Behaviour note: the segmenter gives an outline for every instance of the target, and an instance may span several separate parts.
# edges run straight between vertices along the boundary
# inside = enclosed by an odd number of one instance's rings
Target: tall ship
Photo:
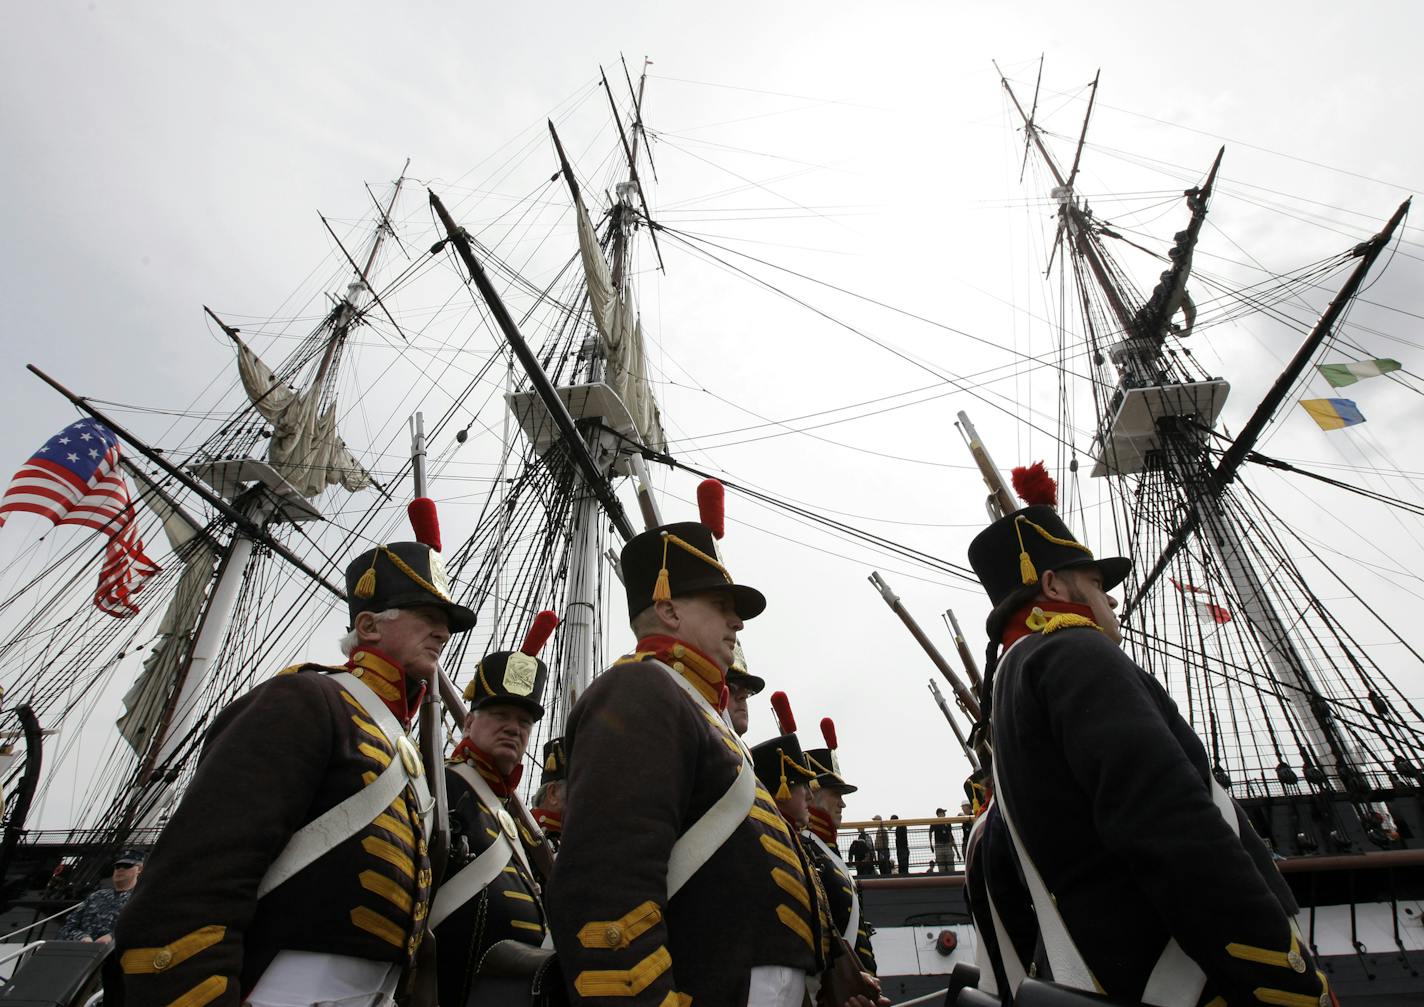
[[[64,373],[34,370],[75,407],[76,436],[102,429],[103,472],[124,478],[128,516],[71,529],[16,511],[0,531],[0,674],[9,722],[0,929],[18,949],[46,937],[119,849],[151,845],[183,791],[214,713],[257,682],[299,659],[323,659],[343,626],[343,563],[373,542],[402,537],[406,503],[418,481],[443,508],[444,552],[455,599],[479,618],[445,653],[452,702],[484,653],[516,645],[535,611],[557,611],[546,712],[528,749],[539,753],[593,677],[626,649],[616,550],[642,526],[693,516],[696,483],[716,476],[729,493],[729,562],[756,564],[760,514],[795,521],[812,570],[834,579],[857,628],[852,638],[819,641],[810,660],[767,628],[746,640],[748,666],[841,723],[848,765],[896,744],[899,715],[860,707],[850,652],[893,637],[894,676],[914,679],[944,759],[910,825],[921,836],[936,803],[958,812],[961,782],[978,762],[970,740],[984,604],[962,558],[984,495],[979,477],[1027,446],[1057,477],[1063,518],[1094,547],[1135,558],[1121,607],[1128,653],[1163,683],[1206,744],[1217,778],[1247,809],[1303,905],[1302,926],[1349,1003],[1420,993],[1424,752],[1418,624],[1408,616],[1417,578],[1382,549],[1368,554],[1370,585],[1352,583],[1315,510],[1360,508],[1376,534],[1418,550],[1421,506],[1414,475],[1377,449],[1367,465],[1311,466],[1274,433],[1309,400],[1325,435],[1352,422],[1340,395],[1306,395],[1306,382],[1350,378],[1418,394],[1419,378],[1391,358],[1388,335],[1350,315],[1407,241],[1406,202],[1340,236],[1333,252],[1241,282],[1219,262],[1250,251],[1213,245],[1212,210],[1228,184],[1229,149],[1134,194],[1094,194],[1085,183],[1096,81],[1068,109],[1083,112],[1065,133],[1036,83],[1001,79],[1030,204],[1040,209],[1044,314],[1023,341],[980,337],[1008,362],[965,374],[902,349],[885,332],[914,312],[778,266],[774,254],[703,234],[676,213],[709,196],[678,192],[665,155],[679,144],[651,122],[648,70],[618,63],[485,165],[478,180],[419,182],[409,167],[369,190],[366,214],[319,221],[333,248],[314,296],[260,316],[207,307],[204,322],[231,362],[192,402],[178,393],[166,419],[138,415],[103,389],[68,388]],[[815,431],[820,414],[787,416],[770,402],[748,410],[744,426],[707,435],[679,427],[668,393],[740,399],[733,389],[707,388],[683,361],[679,340],[730,327],[745,330],[748,359],[800,312],[911,366],[955,407],[968,448],[949,424],[934,471],[956,528],[934,540],[742,477],[707,450],[791,432],[827,438],[854,472],[856,448]],[[862,880],[885,990],[896,1002],[938,992],[975,950],[959,874],[938,872],[921,849],[911,874]],[[745,304],[705,303],[706,317],[667,319],[649,288],[700,283],[698,268],[735,276],[751,291]],[[1280,365],[1256,402],[1239,407],[1232,364],[1242,331],[1267,340]],[[941,591],[948,624],[898,597],[907,580]],[[825,416],[868,415],[896,396],[826,402]],[[818,620],[789,595],[784,623],[811,637]],[[878,822],[848,821],[840,848]],[[446,745],[460,730],[447,707]],[[116,592],[114,549],[126,553]]]

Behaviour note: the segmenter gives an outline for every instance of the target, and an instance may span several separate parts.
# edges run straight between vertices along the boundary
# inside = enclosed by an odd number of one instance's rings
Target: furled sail
[[[184,569],[173,597],[160,622],[157,641],[133,685],[123,698],[125,712],[115,721],[120,733],[137,754],[142,754],[145,746],[158,728],[175,680],[191,644],[204,599],[212,582],[217,558],[213,549],[193,526],[141,472],[131,466],[125,466],[135,477],[139,498],[160,517],[171,548],[184,560]]]
[[[605,380],[619,396],[628,410],[646,447],[661,451],[665,446],[665,438],[656,401],[648,384],[644,338],[636,309],[628,290],[615,288],[610,269],[599,246],[596,232],[580,195],[574,191],[578,236],[590,302],[596,326],[601,336],[606,358]]]
[[[321,411],[319,387],[300,393],[278,380],[271,369],[239,339],[234,336],[239,352],[239,371],[245,390],[258,410],[274,427],[269,449],[269,463],[305,497],[315,497],[329,485],[340,485],[353,493],[370,485],[370,477],[337,434],[335,402]]]

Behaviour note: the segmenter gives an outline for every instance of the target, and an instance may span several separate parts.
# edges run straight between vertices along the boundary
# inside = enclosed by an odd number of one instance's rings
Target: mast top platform
[[[1091,475],[1096,478],[1111,474],[1119,476],[1137,473],[1146,468],[1148,455],[1163,448],[1162,420],[1179,419],[1203,429],[1212,429],[1224,406],[1230,387],[1226,380],[1214,379],[1205,381],[1124,388],[1114,395],[1117,409],[1099,437],[1100,450]]]
[[[626,442],[641,443],[641,436],[631,415],[621,399],[610,385],[602,382],[556,387],[555,392],[575,421],[594,420],[625,438]],[[533,392],[521,392],[507,396],[507,403],[525,435],[541,454],[563,437],[544,402]],[[620,472],[626,463],[620,463]]]
[[[209,485],[226,500],[232,501],[255,485],[261,487],[275,518],[294,524],[321,520],[321,512],[293,485],[267,463],[256,459],[243,457],[218,459],[190,466],[188,472]]]

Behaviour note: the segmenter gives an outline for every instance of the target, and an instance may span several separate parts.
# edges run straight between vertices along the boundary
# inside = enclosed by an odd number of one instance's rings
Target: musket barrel
[[[981,716],[979,703],[937,648],[920,627],[878,572],[873,572],[868,579],[878,590],[887,604],[901,620],[953,689],[959,704],[972,719],[977,721]]]

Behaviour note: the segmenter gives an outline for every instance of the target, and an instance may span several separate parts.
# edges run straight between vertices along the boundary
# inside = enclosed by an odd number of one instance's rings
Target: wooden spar
[[[981,692],[982,682],[978,667],[952,609],[947,609],[944,614],[958,653],[976,693]]]
[[[868,579],[881,595],[883,600],[901,620],[914,638],[922,647],[954,691],[960,706],[973,721],[978,721],[981,716],[979,703],[915,620],[878,572],[873,572]]]
[[[1081,155],[1085,144],[1087,131],[1095,101],[1100,75],[1100,69],[1095,75],[1087,109],[1080,133],[1080,137],[1076,149],[1074,159],[1067,182],[1068,189],[1072,188],[1079,170]]]
[[[633,537],[634,531],[621,503],[606,479],[599,471],[587,445],[579,433],[565,403],[558,395],[472,251],[465,230],[457,226],[436,194],[431,190],[429,200],[479,291],[528,376],[534,389],[549,411],[562,436],[565,448],[591,490],[599,500],[618,533],[626,540]]]
[[[1038,128],[1025,113],[1006,77],[999,70],[1002,84],[1023,121],[1029,137],[1052,174],[1062,193],[1060,215],[1068,227],[1071,238],[1078,252],[1088,264],[1124,335],[1131,335],[1133,331],[1133,314],[1127,307],[1107,271],[1097,250],[1089,239],[1087,221],[1074,199],[1070,180],[1066,179],[1058,165],[1043,143]],[[1094,99],[1096,93],[1097,79],[1095,75],[1094,86]],[[1087,123],[1086,118],[1083,133],[1085,138]],[[1077,157],[1073,172],[1077,172]]]
[[[626,61],[620,53],[620,61],[623,66],[626,81],[634,101],[634,111],[635,115],[634,128],[634,149],[636,154],[636,140],[640,133],[646,140],[646,131],[642,120],[641,107],[646,81],[646,66],[652,62],[645,57],[638,87],[635,92],[628,71]],[[650,142],[644,150],[655,181],[659,180],[653,158]]]
[[[970,746],[958,722],[954,716],[949,706],[933,679],[929,679],[927,684],[937,704],[942,712],[972,768],[976,770],[980,768],[980,763],[976,754]]]
[[[1035,85],[1034,95],[1029,115],[1028,122],[1032,123],[1035,116],[1040,91],[1042,71],[1044,63],[1044,57],[1041,53]],[[1031,140],[1026,131],[1023,157],[1019,181],[1022,185],[1031,144]]]
[[[656,236],[656,229],[638,176],[634,152],[630,146],[619,117],[618,110],[605,74],[600,67],[600,74],[603,86],[608,97],[625,154],[628,159],[629,171],[629,180],[635,186],[643,212],[649,226],[649,233],[659,264],[659,269],[665,273],[665,268]],[[621,281],[621,271],[615,274],[615,280]]]
[[[957,425],[977,466],[989,492],[986,504],[992,516],[996,519],[1012,513],[1019,508],[1015,503],[1012,495],[1004,484],[1001,476],[965,412],[959,410]]]
[[[436,682],[425,690],[419,711],[420,749],[430,794],[433,802],[432,825],[429,831],[428,852],[432,876],[432,888],[439,885],[444,876],[450,845],[450,826],[449,807],[444,768],[444,721],[442,707],[442,690]],[[426,446],[422,412],[417,412],[410,422],[412,436],[411,455],[415,498],[428,496],[426,474]],[[437,662],[437,675],[444,675]]]
[[[1314,327],[1224,454],[1211,476],[1211,484],[1218,493],[1233,481],[1240,467],[1249,457],[1256,442],[1322,343],[1349,302],[1354,297],[1371,267],[1388,244],[1411,204],[1407,198],[1397,209],[1381,231],[1367,241],[1355,246],[1353,254],[1362,259],[1322,314]],[[1133,597],[1124,603],[1121,618],[1126,619],[1145,598],[1200,522],[1195,510],[1174,529],[1164,550],[1149,573],[1141,580]]]
[[[332,584],[293,553],[290,549],[200,481],[182,470],[134,435],[89,404],[88,400],[72,392],[33,364],[28,364],[26,368],[44,381],[84,412],[103,423],[118,436],[127,442],[240,528],[243,533],[273,551],[321,586],[343,601],[347,598],[345,590]]]

